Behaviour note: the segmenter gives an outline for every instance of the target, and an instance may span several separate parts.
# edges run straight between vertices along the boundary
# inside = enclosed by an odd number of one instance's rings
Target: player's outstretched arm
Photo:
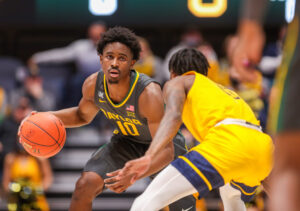
[[[95,104],[94,101],[94,95],[96,83],[97,75],[99,73],[94,73],[86,79],[83,85],[82,90],[82,94],[83,96],[80,101],[78,106],[76,107],[69,108],[51,112],[52,113],[60,119],[61,119],[65,126],[66,127],[79,127],[83,125],[85,125],[91,122],[94,118],[98,112],[99,110]]]
[[[260,61],[265,40],[265,36],[263,31],[262,22],[265,10],[267,4],[267,0],[244,0],[243,5],[241,9],[241,17],[239,22],[238,31],[238,36],[239,40],[231,59],[240,80],[254,82],[257,78],[257,73],[255,68]]]
[[[127,162],[125,166],[119,173],[120,177],[127,175],[135,174],[135,177],[133,177],[133,181],[145,174],[149,169],[153,160],[166,145],[171,143],[173,138],[176,134],[182,123],[181,115],[186,97],[186,93],[184,85],[184,82],[181,77],[178,77],[169,82],[165,85],[164,92],[164,96],[166,104],[166,108],[165,113],[157,131],[151,144],[148,150],[144,156],[138,159]]]
[[[144,91],[141,95],[139,101],[140,114],[147,119],[148,125],[152,138],[153,139],[159,127],[161,122],[164,115],[164,104],[163,95],[161,89],[159,85],[155,83],[152,83],[146,87]],[[150,166],[148,170],[142,175],[138,179],[149,176],[157,172],[163,168],[171,162],[174,158],[174,146],[172,141],[164,146],[156,155],[156,156],[152,158]]]

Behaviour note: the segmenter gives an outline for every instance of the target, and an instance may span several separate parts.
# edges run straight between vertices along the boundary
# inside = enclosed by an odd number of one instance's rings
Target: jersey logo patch
[[[129,111],[134,112],[135,110],[134,106],[132,105],[127,105],[126,107],[126,111]]]

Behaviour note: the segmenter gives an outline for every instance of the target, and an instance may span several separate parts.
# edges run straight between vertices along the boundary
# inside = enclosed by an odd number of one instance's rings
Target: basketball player
[[[98,44],[97,49],[100,57],[100,61],[103,71],[93,74],[86,79],[83,85],[82,90],[83,96],[78,106],[53,112],[54,115],[61,119],[66,127],[78,127],[90,123],[100,110],[110,122],[114,124],[116,128],[110,142],[96,151],[87,163],[81,176],[77,182],[76,187],[71,200],[70,210],[75,211],[87,211],[92,209],[92,202],[95,197],[103,191],[105,185],[104,180],[108,177],[107,173],[113,172],[118,169],[122,168],[127,161],[133,159],[140,157],[145,153],[158,127],[164,112],[164,104],[160,85],[144,74],[140,74],[134,70],[132,68],[139,56],[141,49],[136,35],[126,28],[120,27],[114,27],[103,34]],[[151,175],[160,170],[173,160],[175,156],[185,153],[184,139],[179,133],[171,144],[171,142],[157,155],[148,171],[139,178]],[[130,176],[124,179],[116,181],[115,179],[111,178],[106,181],[106,187],[118,193],[123,192],[131,185]],[[179,211],[189,208],[195,211],[195,198],[189,196],[169,206],[171,210]],[[110,184],[111,180],[115,184]],[[108,174],[111,176],[115,174]]]
[[[300,34],[299,30],[300,24],[300,1],[288,1],[291,7],[287,14],[291,15],[294,14],[294,18],[289,24],[283,51],[283,59],[276,76],[274,86],[272,89],[272,96],[268,124],[269,132],[275,135],[275,156],[274,171],[272,172],[271,185],[270,210],[275,211],[287,210],[292,211],[300,210],[300,202],[299,198],[300,192],[300,160],[299,156],[300,152],[300,100],[299,95],[300,85],[299,81],[300,77]],[[245,0],[239,27],[239,33],[240,41],[237,46],[234,56],[234,64],[237,70],[240,74],[241,79],[246,80],[255,80],[255,72],[244,63],[256,65],[259,62],[264,43],[264,34],[262,24],[262,20],[268,0]]]
[[[201,143],[193,148],[185,156],[180,156],[168,166],[155,178],[142,195],[135,200],[131,210],[136,211],[152,211],[157,210],[185,196],[198,192],[200,198],[211,190],[225,185],[221,190],[221,196],[241,198],[245,201],[250,201],[260,183],[271,172],[273,146],[271,138],[262,132],[258,121],[248,105],[235,93],[215,83],[206,77],[209,65],[203,54],[194,49],[183,49],[174,54],[169,63],[171,79],[165,86],[164,93],[166,108],[165,114],[149,148],[143,157],[126,163],[125,167],[117,174],[119,178],[134,174],[133,180],[148,171],[152,161],[168,144],[172,143],[172,139],[183,122],[196,139]],[[245,210],[242,204],[228,202],[232,204],[224,203],[225,210]],[[236,189],[236,192],[227,193],[232,188]]]

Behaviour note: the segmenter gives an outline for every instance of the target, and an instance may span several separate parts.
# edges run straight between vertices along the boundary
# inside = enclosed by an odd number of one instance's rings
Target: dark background
[[[0,55],[15,56],[25,61],[35,52],[51,48],[64,46],[77,39],[86,38],[86,29],[91,22],[98,20],[102,20],[106,22],[108,26],[120,25],[129,27],[139,35],[145,37],[149,40],[154,53],[163,58],[168,50],[174,45],[178,43],[182,32],[188,26],[192,25],[197,26],[207,40],[213,45],[219,56],[222,56],[222,42],[227,35],[235,32],[239,11],[240,0],[227,0],[228,5],[226,11],[222,16],[215,18],[198,18],[191,14],[187,7],[187,0],[118,0],[118,7],[115,13],[110,16],[95,16],[90,13],[88,9],[88,0],[0,0]],[[284,23],[284,8],[285,2],[281,0],[271,1],[266,18],[266,28],[268,41],[272,41],[277,38],[278,30]],[[209,3],[213,0],[204,0],[205,3]]]

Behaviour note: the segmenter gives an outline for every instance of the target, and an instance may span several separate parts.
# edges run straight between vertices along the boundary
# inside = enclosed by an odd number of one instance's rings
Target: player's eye
[[[119,57],[119,60],[122,61],[126,61],[126,58],[124,57]]]
[[[113,56],[111,55],[106,55],[106,58],[109,59],[113,59]]]

